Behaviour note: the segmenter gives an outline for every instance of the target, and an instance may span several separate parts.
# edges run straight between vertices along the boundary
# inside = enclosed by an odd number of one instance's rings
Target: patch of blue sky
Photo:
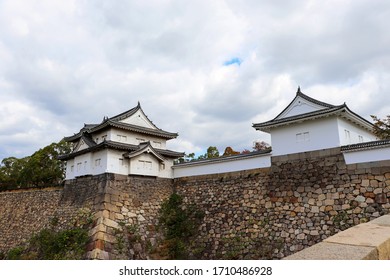
[[[241,65],[242,61],[242,59],[237,57],[235,57],[231,59],[224,62],[223,64],[224,66],[228,66],[234,64]]]

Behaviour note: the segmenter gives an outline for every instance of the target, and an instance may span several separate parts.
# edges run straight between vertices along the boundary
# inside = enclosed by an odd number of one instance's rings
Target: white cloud
[[[230,146],[237,150],[251,148],[253,140],[262,139],[269,142],[269,136],[256,131],[251,127],[253,122],[262,122],[273,118],[292,100],[299,85],[304,93],[329,103],[339,104],[345,101],[352,110],[369,118],[370,113],[382,116],[389,114],[390,67],[390,36],[387,30],[390,23],[390,4],[386,1],[350,0],[334,1],[176,1],[172,0],[154,1],[26,1],[6,0],[0,2],[0,113],[4,121],[0,124],[1,158],[13,155],[21,156],[30,154],[38,148],[78,131],[84,123],[100,122],[105,115],[112,116],[133,107],[140,101],[146,113],[160,128],[179,133],[179,138],[171,143],[173,148],[187,152],[201,152],[214,144],[220,149]],[[237,57],[241,63],[223,64]]]

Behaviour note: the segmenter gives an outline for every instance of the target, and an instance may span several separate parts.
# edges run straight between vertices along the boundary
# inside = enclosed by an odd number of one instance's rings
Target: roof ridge
[[[130,116],[134,114],[138,109],[142,110],[139,100],[136,106],[126,111],[109,118],[106,120],[121,120]]]
[[[327,111],[331,112],[331,111],[340,109],[344,107],[346,107],[346,105],[342,104],[344,105],[334,106],[330,108],[326,108],[314,111],[301,114],[291,116],[278,119],[273,119],[267,122],[274,121],[284,121],[290,119],[302,118],[308,116],[313,115],[320,114]]]
[[[299,87],[296,95],[301,97],[306,100],[316,104],[319,105],[330,108],[334,107],[338,107],[338,105],[335,105],[324,102],[311,97],[301,92],[300,87]]]
[[[271,120],[277,120],[280,116],[284,114],[289,107],[294,103],[298,96],[312,103],[325,107],[329,109],[332,108],[336,108],[340,106],[330,104],[313,98],[307,95],[302,92],[300,87],[299,85],[296,94],[296,95],[290,103],[275,117]]]
[[[143,142],[138,145],[139,148],[137,150],[130,152],[125,153],[124,156],[124,157],[128,157],[137,156],[143,153],[144,153],[145,150],[149,149],[151,153],[163,162],[165,161],[165,158],[156,150],[154,148],[151,144],[150,141],[145,141],[147,142]]]
[[[154,124],[152,120],[151,121],[147,115],[146,115],[141,106],[140,101],[138,101],[136,106],[122,113],[116,115],[112,117],[108,118],[108,120],[119,121],[120,121],[133,115],[139,110],[141,110],[142,113],[151,124],[158,130],[163,130],[158,127],[158,126]]]
[[[320,115],[327,113],[331,113],[336,112],[341,109],[344,108],[348,108],[344,103],[343,105],[335,106],[330,108],[326,108],[314,111],[301,114],[287,117],[279,119],[274,119],[264,122],[259,123],[255,123],[252,125],[256,130],[260,127],[269,126],[267,125],[273,124],[277,124],[282,123],[288,121],[292,121],[307,118],[305,117],[310,117]]]
[[[108,123],[112,125],[120,126],[128,128],[132,128],[136,130],[141,130],[145,132],[147,132],[154,135],[158,135],[163,134],[170,137],[176,138],[178,135],[177,133],[171,132],[166,131],[159,128],[157,128],[155,129],[137,125],[133,124],[125,123],[119,121],[115,121],[109,120]]]
[[[96,144],[96,143],[88,133],[84,132],[83,132],[80,138],[90,147],[95,146]]]

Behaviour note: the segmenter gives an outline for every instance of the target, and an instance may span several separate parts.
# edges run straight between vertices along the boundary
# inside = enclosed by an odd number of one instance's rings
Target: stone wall
[[[347,165],[339,148],[312,152],[273,157],[271,167],[230,173],[178,178],[174,180],[149,177],[106,174],[69,180],[60,188],[7,191],[0,193],[0,251],[5,251],[28,240],[33,233],[51,225],[55,217],[60,229],[73,226],[82,213],[88,212],[93,214],[87,258],[93,259],[145,259],[162,257],[151,253],[158,247],[163,237],[157,228],[160,204],[175,191],[183,196],[185,205],[193,205],[205,214],[196,236],[188,246],[194,257],[204,259],[280,259],[315,244],[344,229],[389,213],[390,205],[390,161]]]
[[[4,252],[15,246],[19,245],[28,240],[33,233],[37,232],[44,227],[48,225],[50,221],[54,216],[59,201],[61,196],[61,189],[38,190],[9,191],[0,193],[0,251]]]
[[[149,177],[125,176],[110,174],[104,174],[96,176],[88,176],[66,181],[64,187],[56,188],[21,190],[0,192],[0,252],[6,252],[13,247],[22,245],[43,228],[52,228],[55,220],[55,228],[60,230],[76,226],[80,218],[84,218],[89,215],[93,221],[90,232],[90,241],[86,258],[99,259],[145,259],[162,237],[156,228],[160,206],[163,200],[169,197],[173,190],[172,180]]]
[[[390,183],[390,162],[381,162],[352,165],[347,166],[339,149],[327,150],[273,157],[271,169],[260,169],[251,171],[175,179],[175,186],[178,193],[184,196],[187,203],[195,204],[206,214],[196,241],[198,247],[204,248],[202,258],[208,259],[223,258],[253,259],[262,258],[282,258],[321,241],[339,231],[360,223],[368,221],[381,215],[389,213]]]
[[[104,187],[99,189],[99,195],[96,201],[95,225],[91,232],[91,237],[92,241],[89,249],[88,258],[95,259],[145,259],[150,258],[150,254],[162,238],[161,234],[157,229],[159,210],[163,201],[169,197],[173,192],[172,183],[172,179],[167,179],[150,177],[114,175],[111,173]]]
[[[72,227],[86,217],[92,211],[94,191],[94,186],[90,184],[89,180],[85,180],[85,184],[77,186],[69,185],[63,187],[40,189],[17,190],[0,192],[0,251],[5,252],[16,246],[20,246],[27,242],[34,234],[45,228],[54,228],[60,230],[66,229]]]
[[[196,239],[194,248],[202,249],[200,256],[203,259],[224,259],[229,258],[246,259],[258,259],[262,253],[268,254],[269,249],[260,247],[258,240],[272,240],[273,236],[268,236],[271,229],[270,224],[274,222],[268,216],[264,215],[264,206],[266,203],[267,191],[265,187],[269,184],[269,169],[258,169],[249,171],[181,178],[175,180],[175,186],[177,193],[184,197],[185,204],[193,204],[196,208],[204,213],[204,219],[199,229],[199,233]]]

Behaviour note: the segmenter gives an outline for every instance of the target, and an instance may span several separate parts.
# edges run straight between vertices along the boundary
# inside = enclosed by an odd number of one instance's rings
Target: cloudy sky
[[[210,145],[218,147],[222,152],[227,145],[236,150],[250,149],[254,140],[270,141],[269,135],[255,131],[251,124],[272,119],[294,98],[298,85],[308,96],[336,105],[345,102],[354,111],[371,121],[370,113],[383,117],[390,113],[390,4],[389,0],[269,1],[254,0],[186,1],[181,0],[115,1],[83,0],[0,0],[0,159],[11,156],[23,157],[29,155],[38,149],[79,131],[84,123],[98,123],[106,116],[112,116],[136,106],[138,101],[149,118],[162,129],[179,133],[178,139],[171,141],[169,148],[180,151],[202,153]]]

